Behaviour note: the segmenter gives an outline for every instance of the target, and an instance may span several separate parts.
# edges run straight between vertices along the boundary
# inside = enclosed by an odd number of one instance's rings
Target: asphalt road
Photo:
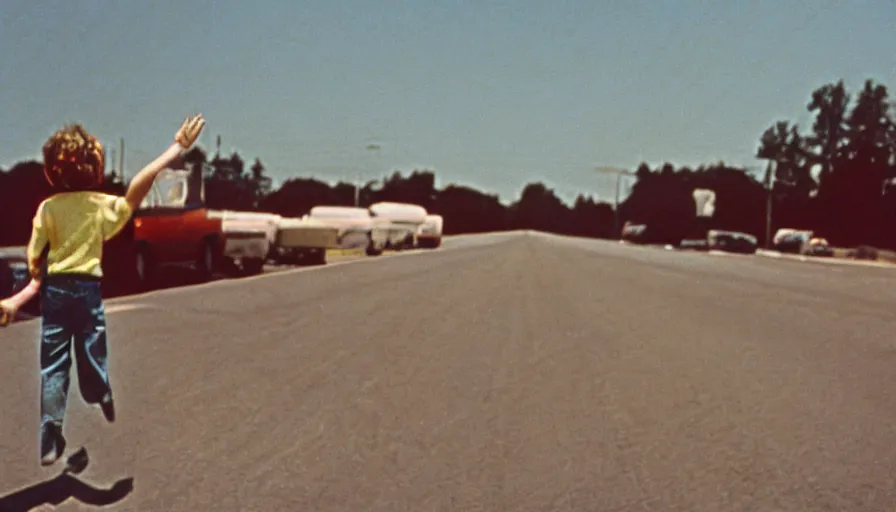
[[[175,511],[215,510],[512,511],[890,511],[896,509],[896,341],[893,335],[896,274],[884,269],[666,251],[538,234],[515,233],[451,239],[440,249],[157,292],[108,302],[114,386],[118,402],[118,422],[106,426],[99,410],[85,408],[73,382],[67,431],[71,449],[85,443],[93,461],[78,480],[53,479],[60,471],[38,465],[38,395],[36,321],[1,329],[2,361],[0,494],[34,505],[75,495],[82,501],[113,501],[108,510]],[[58,509],[75,510],[84,505],[73,497]]]

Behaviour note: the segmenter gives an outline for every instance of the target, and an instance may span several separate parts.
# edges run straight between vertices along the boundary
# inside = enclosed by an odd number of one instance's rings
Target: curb
[[[808,263],[835,265],[871,267],[872,268],[896,269],[896,265],[887,262],[847,259],[831,257],[817,257],[793,254],[785,254],[778,251],[764,250],[757,250],[756,255],[774,259],[787,260]]]

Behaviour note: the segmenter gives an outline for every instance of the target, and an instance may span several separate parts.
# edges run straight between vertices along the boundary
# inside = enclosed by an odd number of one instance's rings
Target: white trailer
[[[208,217],[221,219],[224,265],[232,272],[239,270],[249,274],[256,274],[262,272],[264,264],[268,259],[276,240],[277,227],[280,221],[280,216],[266,213],[234,211],[228,210],[208,210]]]
[[[371,205],[368,209],[372,217],[382,222],[383,227],[388,230],[388,235],[386,248],[399,250],[417,246],[417,233],[420,227],[426,222],[427,211],[421,206],[407,203],[385,202],[379,202]]]
[[[417,247],[428,248],[439,248],[443,232],[443,216],[435,214],[427,214],[424,223],[419,226],[417,233]]]
[[[339,233],[337,228],[327,223],[306,217],[300,218],[283,218],[279,221],[272,259],[282,263],[295,263],[302,262],[316,264],[326,264],[326,250],[338,247]]]
[[[333,226],[339,230],[338,241],[339,247],[343,249],[353,249],[364,248],[368,255],[377,255],[382,252],[388,241],[388,229],[384,222],[371,216],[369,211],[365,208],[353,207],[320,205],[312,208],[306,218],[315,220]]]

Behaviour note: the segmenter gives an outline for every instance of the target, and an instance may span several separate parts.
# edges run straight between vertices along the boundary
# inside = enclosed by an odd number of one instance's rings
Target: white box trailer
[[[284,263],[292,263],[303,262],[315,264],[326,264],[326,253],[328,249],[338,248],[339,233],[337,228],[327,223],[306,217],[300,218],[282,218],[278,225],[276,241],[272,258],[276,261]]]
[[[214,214],[222,218],[222,229],[226,242],[224,251],[246,271],[260,271],[265,261],[292,264],[302,262],[321,264],[326,263],[326,250],[335,247],[338,235],[337,230],[326,224],[303,219],[283,217],[279,215],[259,212],[216,211]]]
[[[312,208],[306,218],[330,225],[338,229],[338,247],[346,250],[364,248],[368,255],[377,255],[381,253],[387,244],[389,231],[386,223],[379,219],[374,219],[366,208],[353,207],[320,205]]]
[[[371,205],[368,209],[373,218],[382,222],[383,227],[388,230],[388,234],[386,248],[399,250],[417,246],[417,230],[425,223],[427,214],[426,209],[418,205],[407,203],[385,202],[379,202]]]
[[[208,210],[208,217],[221,219],[221,235],[223,242],[223,262],[229,271],[234,272],[238,269],[250,274],[256,274],[261,272],[265,263],[268,259],[275,242],[277,229],[280,219],[279,215],[265,213],[224,210]]]

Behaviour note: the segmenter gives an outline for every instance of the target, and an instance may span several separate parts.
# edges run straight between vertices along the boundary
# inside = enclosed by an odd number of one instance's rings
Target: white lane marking
[[[732,253],[720,250],[710,250],[706,252],[710,255],[717,256],[735,257],[750,256],[749,254]]]
[[[105,308],[106,314],[141,309],[145,309],[147,306],[144,304],[113,304]]]

